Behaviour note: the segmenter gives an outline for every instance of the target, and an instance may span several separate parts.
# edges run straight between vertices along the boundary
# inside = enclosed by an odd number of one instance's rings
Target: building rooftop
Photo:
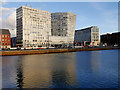
[[[115,34],[120,34],[120,32],[116,32],[112,33],[108,33],[100,35],[101,36],[103,36]]]
[[[56,12],[54,13],[50,13],[53,14],[70,14],[77,15],[71,12]]]
[[[95,27],[98,27],[96,26],[90,26],[92,27],[83,28],[85,29],[75,30],[75,32],[80,31],[82,31],[88,29]]]
[[[34,8],[30,6],[22,6],[16,9],[17,10],[21,8],[25,8],[24,9],[26,8],[30,10],[38,11],[42,11],[51,13],[51,12],[39,9],[40,8]]]
[[[10,33],[8,29],[0,29],[0,36],[1,34],[10,35]]]

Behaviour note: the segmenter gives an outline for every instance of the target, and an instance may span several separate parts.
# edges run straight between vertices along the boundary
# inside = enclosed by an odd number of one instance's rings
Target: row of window
[[[57,36],[67,36],[67,34],[60,34],[52,33],[52,35]]]
[[[29,40],[25,40],[25,42],[29,42]],[[33,42],[37,42],[37,40],[33,40]],[[48,42],[48,40],[45,40],[45,42]],[[42,42],[41,40],[40,42]]]
[[[2,43],[2,45],[11,45],[8,43]]]
[[[29,47],[30,45],[31,47],[35,46],[46,45],[48,43],[42,43],[38,45],[36,44],[26,44],[24,45]]]
[[[9,39],[9,36],[7,35],[2,35],[2,37],[8,37]]]
[[[7,39],[6,39],[2,39],[2,41],[11,41]]]
[[[53,30],[56,31],[67,31],[69,29],[65,28],[64,29],[58,28],[60,29],[51,29],[53,32]]]
[[[96,38],[97,39],[100,37],[98,36],[93,36],[94,40]]]
[[[91,41],[98,41],[98,39],[94,39]]]
[[[24,13],[28,13],[32,14],[32,13],[37,15],[40,14],[46,15],[50,15],[50,13],[45,11],[37,10],[24,8]],[[28,10],[25,10],[26,9]]]
[[[98,32],[100,30],[97,28],[93,28],[92,31],[94,32]]]

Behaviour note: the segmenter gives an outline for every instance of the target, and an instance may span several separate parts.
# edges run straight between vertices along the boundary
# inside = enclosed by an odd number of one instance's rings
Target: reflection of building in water
[[[6,57],[2,57],[2,88],[16,88],[14,87],[22,88],[22,82],[23,76],[22,69],[21,65],[22,67],[22,62],[20,56],[8,56]]]
[[[100,56],[99,58],[100,52],[98,51],[93,51],[95,52],[91,52],[91,68],[93,72],[98,73],[99,72],[100,60],[99,62]]]
[[[22,64],[22,58],[21,57],[19,58],[20,60],[19,59],[16,65],[17,65],[16,69],[17,67],[16,71],[17,69],[17,74],[16,78],[17,82],[16,84],[18,84],[16,86],[21,89],[22,89],[23,85],[23,70],[22,66],[23,62]]]
[[[76,77],[75,66],[75,54],[73,53],[67,53],[69,54],[65,53],[67,54],[60,54],[56,55],[56,59],[54,56],[52,63],[51,61],[52,71],[51,69],[52,81],[53,87],[69,87],[74,86],[74,85],[76,81]]]
[[[50,74],[50,68],[49,61],[50,63],[49,59],[50,60],[48,56],[44,55],[31,55],[29,56],[24,56],[23,59],[24,59],[23,66],[24,78],[25,76],[24,81],[24,88],[30,88],[39,87],[44,88],[46,86],[50,86],[49,80],[50,81],[51,81]]]
[[[68,53],[70,54],[53,54],[37,55],[32,55],[28,56],[28,55],[23,57],[23,65],[24,81],[23,79],[24,84],[24,88],[32,88],[36,87],[41,88],[50,87],[54,87],[54,85],[60,86],[59,85],[60,83],[71,86],[74,85],[75,80],[76,82],[75,67],[75,55],[72,53]]]

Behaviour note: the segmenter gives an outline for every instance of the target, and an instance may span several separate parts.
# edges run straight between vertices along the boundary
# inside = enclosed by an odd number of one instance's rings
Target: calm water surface
[[[99,51],[87,51],[67,53],[47,54],[34,55],[14,56],[5,56],[2,58],[3,68],[2,67],[3,73],[3,88],[118,88],[118,51],[120,51],[120,50],[103,50]]]

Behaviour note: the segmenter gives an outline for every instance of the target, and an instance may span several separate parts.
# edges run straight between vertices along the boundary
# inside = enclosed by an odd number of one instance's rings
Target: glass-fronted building
[[[99,28],[95,26],[91,26],[93,27],[84,28],[86,29],[76,30],[75,33],[75,40],[74,41],[75,45],[85,45],[83,46],[90,45],[95,46],[99,44],[100,43],[99,40]]]

